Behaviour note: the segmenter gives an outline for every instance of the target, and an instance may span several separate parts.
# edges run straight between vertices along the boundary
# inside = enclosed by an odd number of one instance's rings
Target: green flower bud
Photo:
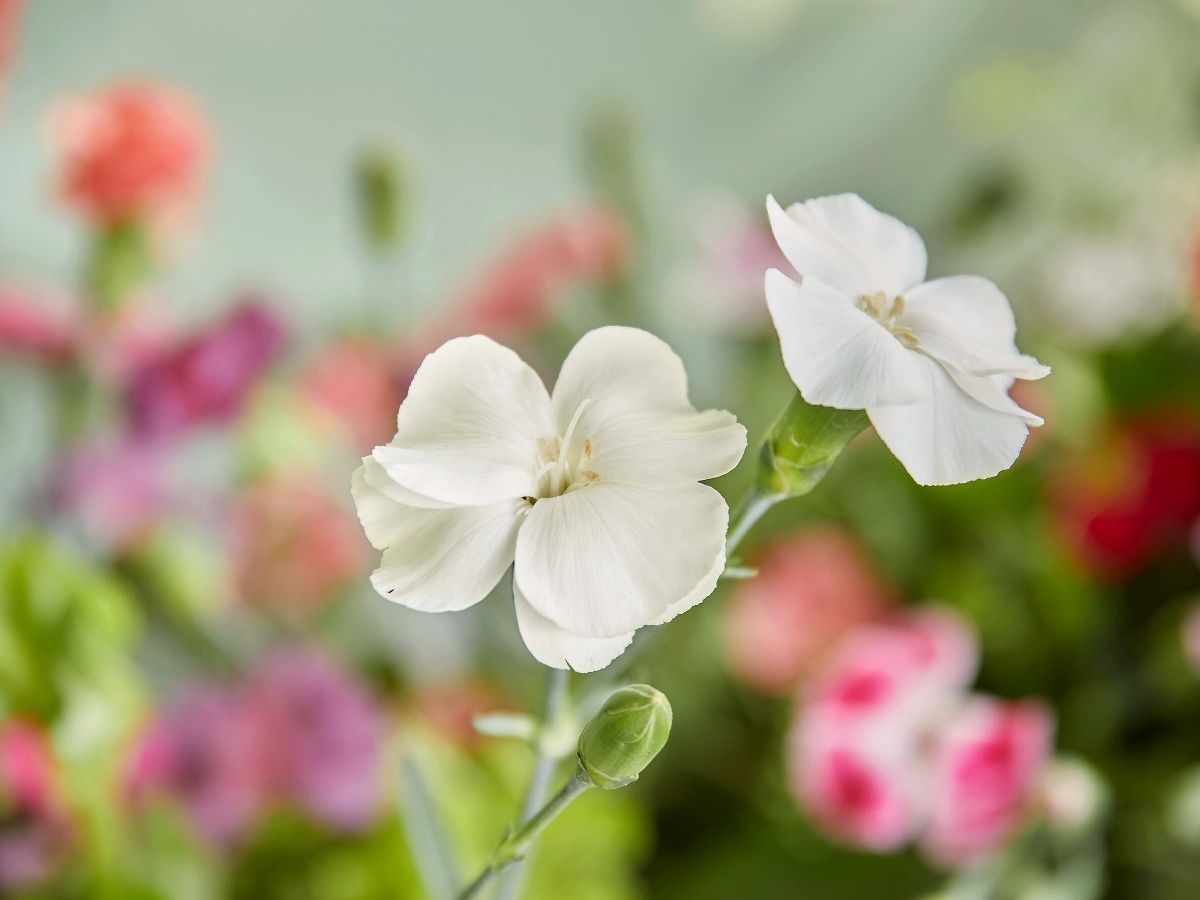
[[[584,728],[577,743],[580,773],[592,784],[607,790],[621,788],[635,781],[663,747],[668,739],[672,722],[672,709],[665,695],[649,685],[636,684],[623,687],[612,694]]]
[[[798,392],[773,427],[761,450],[758,483],[759,490],[768,496],[793,497],[808,493],[825,475],[849,441],[865,429],[869,423],[865,412],[860,410],[844,410],[808,404]]]
[[[366,150],[360,157],[356,166],[355,177],[361,229],[366,240],[374,250],[382,252],[394,249],[403,238],[407,223],[406,187],[402,165],[398,154],[386,146],[378,146]]]

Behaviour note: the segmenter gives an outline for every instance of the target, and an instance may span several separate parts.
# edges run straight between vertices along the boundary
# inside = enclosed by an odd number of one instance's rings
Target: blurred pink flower
[[[73,838],[73,827],[58,783],[57,766],[49,743],[43,731],[36,725],[19,719],[10,719],[0,726],[0,894],[36,887],[47,880],[66,856]]]
[[[401,365],[398,351],[391,351],[384,345],[365,337],[347,337],[325,348],[309,363],[301,377],[299,391],[307,406],[324,421],[330,421],[340,428],[356,448],[365,452],[374,446],[389,441],[396,427],[396,411],[403,400],[414,368]]]
[[[0,0],[0,104],[3,104],[7,83],[7,79],[15,54],[17,33],[24,0]]]
[[[127,796],[136,807],[162,794],[180,801],[198,831],[214,844],[231,845],[241,839],[262,810],[266,792],[258,759],[259,741],[253,721],[240,697],[232,689],[198,684],[166,706],[138,744],[127,767]]]
[[[209,150],[209,138],[204,119],[188,97],[168,87],[146,81],[120,81],[89,94],[62,99],[51,110],[49,127],[60,155],[58,189],[64,201],[93,222],[103,225],[123,220],[149,218],[160,225],[184,216],[199,194]]]
[[[925,853],[937,864],[951,867],[969,864],[1003,847],[1033,808],[1051,748],[1053,725],[1049,712],[1035,702],[1010,703],[967,693],[978,664],[976,640],[964,621],[948,610],[928,607],[862,628],[846,637],[830,655],[826,667],[800,699],[790,733],[787,759],[790,785],[799,803],[834,839],[875,852],[893,851],[919,837]]]
[[[922,840],[922,848],[929,860],[947,867],[963,867],[1002,850],[1025,820],[1052,753],[1054,724],[1052,714],[1041,705],[1033,701],[1007,702],[984,696],[974,696],[938,732],[933,743],[930,791],[930,819]]]
[[[81,337],[81,323],[69,304],[62,297],[12,284],[2,284],[0,288],[0,350],[10,350],[23,353],[48,362],[59,362],[70,358],[77,350]]]
[[[313,610],[331,599],[336,589],[361,572],[366,561],[366,547],[355,517],[322,490],[311,475],[298,472],[271,476],[252,484],[236,500],[232,514],[231,545],[239,593],[248,605],[287,614]]]
[[[153,358],[133,373],[127,394],[131,431],[140,439],[168,439],[197,425],[227,423],[240,413],[251,390],[282,350],[285,339],[285,327],[277,315],[262,303],[248,299],[207,330]]]
[[[612,212],[594,207],[548,224],[521,239],[487,270],[477,284],[452,306],[448,319],[433,329],[438,338],[431,343],[436,346],[446,338],[462,334],[483,333],[500,341],[526,335],[544,325],[552,313],[554,302],[568,289],[576,285],[615,278],[625,269],[628,255],[628,235],[624,225]]]
[[[298,803],[317,819],[336,829],[358,830],[369,826],[380,809],[383,724],[381,713],[368,689],[327,658],[309,650],[294,649],[275,654],[250,680],[245,701],[258,737],[258,760],[264,779],[276,797]]]
[[[888,852],[898,849],[914,837],[920,822],[919,787],[904,751],[880,742],[874,749],[861,742],[839,740],[835,733],[803,728],[793,739],[796,743],[791,753],[794,764],[791,770],[792,788],[818,824],[836,838],[852,845],[878,852]]]
[[[673,307],[687,321],[698,319],[708,327],[726,334],[752,335],[770,333],[772,326],[763,291],[765,273],[772,268],[786,270],[788,265],[761,210],[752,210],[736,198],[714,196],[700,201],[693,215],[695,223],[692,255],[672,273],[668,288]]]
[[[69,451],[56,475],[54,491],[55,505],[81,526],[84,532],[101,545],[111,549],[127,549],[146,535],[160,517],[168,503],[165,459],[158,448],[122,437],[105,437],[85,441]]]
[[[900,613],[888,621],[866,626],[848,635],[831,654],[828,665],[813,682],[807,696],[814,715],[827,716],[846,729],[887,720],[906,730],[919,730],[955,703],[974,677],[978,664],[978,648],[974,635],[960,616],[947,609],[927,607]]]
[[[846,533],[832,529],[813,529],[771,543],[754,561],[758,576],[739,583],[726,617],[726,642],[733,670],[744,682],[760,690],[775,693],[788,693],[819,661],[823,653],[846,632],[880,616],[892,600],[855,541]]]

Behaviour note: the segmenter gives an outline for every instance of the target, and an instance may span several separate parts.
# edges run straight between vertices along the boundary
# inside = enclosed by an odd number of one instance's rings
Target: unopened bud
[[[865,412],[858,410],[844,410],[809,404],[798,393],[773,426],[761,450],[758,480],[760,490],[770,496],[797,496],[808,493],[823,478],[845,446],[869,425]]]
[[[407,223],[406,187],[403,169],[399,155],[389,147],[380,145],[366,150],[359,158],[356,169],[356,187],[361,227],[365,238],[374,250],[383,252],[395,248],[403,238]]]
[[[578,742],[578,756],[581,773],[594,785],[609,790],[623,787],[633,782],[663,748],[669,736],[672,722],[672,709],[665,695],[651,686],[638,684],[626,686],[614,692],[583,729]]]

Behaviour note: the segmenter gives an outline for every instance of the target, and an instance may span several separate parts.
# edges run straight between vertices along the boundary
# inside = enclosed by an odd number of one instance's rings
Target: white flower
[[[980,277],[960,276],[925,282],[926,250],[916,231],[852,194],[817,198],[785,209],[768,197],[768,213],[777,242],[802,279],[798,283],[776,269],[766,273],[767,304],[780,337],[785,366],[806,402],[843,409],[864,409],[881,438],[919,484],[952,484],[992,476],[1012,465],[1026,439],[1029,427],[1043,421],[1012,402],[1007,393],[1014,379],[1043,378],[1050,370],[1015,348],[1015,322],[1007,299],[995,285]]]
[[[547,666],[590,672],[605,667],[628,646],[636,628],[667,621],[706,598],[723,572],[728,509],[719,492],[698,482],[732,470],[745,450],[745,430],[728,411],[698,411],[689,403],[683,363],[663,341],[637,328],[605,327],[585,334],[566,359],[552,395],[516,353],[482,336],[453,339],[425,358],[399,411],[397,435],[389,445],[377,447],[354,474],[352,491],[368,540],[384,554],[370,581],[384,597],[420,611],[462,610],[485,598],[515,559],[513,588],[518,626],[530,653]]]

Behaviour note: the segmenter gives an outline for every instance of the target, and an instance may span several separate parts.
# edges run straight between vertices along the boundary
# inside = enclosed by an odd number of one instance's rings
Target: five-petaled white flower
[[[461,610],[483,600],[514,562],[513,590],[519,631],[532,654],[545,665],[590,672],[605,667],[628,646],[636,629],[667,621],[710,595],[724,569],[728,507],[718,491],[699,482],[732,470],[744,452],[747,433],[730,412],[697,410],[689,403],[684,365],[666,343],[639,329],[606,326],[586,334],[568,355],[552,394],[516,353],[480,335],[452,340],[425,358],[398,413],[398,433],[389,445],[377,447],[353,475],[353,497],[369,541],[384,554],[370,581],[383,596],[409,607],[430,612]]]
[[[1050,370],[1015,348],[1015,321],[1007,299],[995,285],[981,277],[959,276],[925,282],[927,256],[922,240],[912,228],[870,206],[855,194],[818,198],[783,209],[770,197],[767,204],[772,229],[780,248],[802,278],[798,283],[774,268],[765,277],[767,303],[780,338],[786,369],[806,402],[843,409],[864,409],[878,434],[919,484],[951,484],[993,476],[1013,464],[1028,434],[1028,426],[1043,424],[1041,419],[1016,405],[1007,394],[1014,380],[1043,378]]]

